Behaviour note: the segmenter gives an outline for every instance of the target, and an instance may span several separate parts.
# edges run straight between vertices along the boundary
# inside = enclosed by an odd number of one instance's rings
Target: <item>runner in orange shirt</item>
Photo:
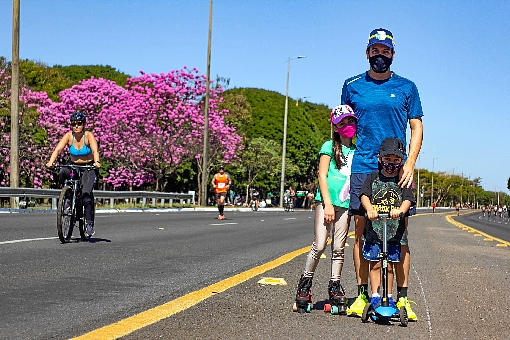
[[[230,175],[224,171],[224,167],[222,164],[219,168],[219,172],[214,175],[211,183],[215,190],[216,199],[218,207],[219,213],[218,220],[221,220],[225,219],[224,212],[224,208],[226,196],[230,187],[231,183]]]

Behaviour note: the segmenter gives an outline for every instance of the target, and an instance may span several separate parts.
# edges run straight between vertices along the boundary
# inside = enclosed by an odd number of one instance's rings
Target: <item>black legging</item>
[[[85,220],[88,222],[94,222],[93,209],[93,198],[94,200],[93,192],[93,188],[96,181],[98,177],[98,170],[91,170],[79,169],[82,174],[82,182],[81,180],[82,188],[82,195],[83,203],[85,210]],[[59,177],[59,181],[62,186],[66,179],[70,178],[71,169],[67,167],[60,168]]]

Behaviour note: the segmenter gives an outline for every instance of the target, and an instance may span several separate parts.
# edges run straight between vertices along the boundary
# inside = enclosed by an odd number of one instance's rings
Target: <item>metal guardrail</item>
[[[161,199],[161,206],[164,206],[165,200],[167,200],[172,204],[174,200],[185,201],[187,204],[194,203],[194,196],[195,192],[191,191],[187,193],[171,193],[144,191],[110,191],[94,190],[94,198],[110,199],[110,207],[113,208],[113,203],[114,199],[138,198],[142,198],[142,205],[146,204],[146,198],[153,198],[152,206],[156,206],[156,199]],[[33,197],[52,198],[52,208],[56,210],[56,202],[62,190],[58,189],[48,189],[26,188],[22,188],[0,187],[0,197],[22,197],[29,198]]]

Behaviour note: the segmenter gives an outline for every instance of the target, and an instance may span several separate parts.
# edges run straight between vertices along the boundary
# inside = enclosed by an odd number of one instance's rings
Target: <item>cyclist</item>
[[[248,206],[251,207],[253,202],[254,204],[255,202],[255,207],[257,211],[259,207],[260,198],[260,195],[258,191],[255,189],[253,189],[250,196],[250,201]]]
[[[101,168],[97,142],[92,132],[85,130],[86,116],[82,112],[76,111],[71,114],[70,121],[72,131],[67,132],[58,143],[49,160],[46,164],[47,168],[53,166],[58,156],[64,149],[66,145],[69,147],[69,152],[71,156],[71,163],[75,165],[94,165],[95,171],[87,170],[83,171],[82,176],[82,191],[83,203],[85,210],[86,232],[90,237],[94,234],[93,199],[93,189],[98,177],[98,168]],[[66,179],[70,178],[71,169],[67,167],[62,167],[59,173],[59,181],[62,186]]]

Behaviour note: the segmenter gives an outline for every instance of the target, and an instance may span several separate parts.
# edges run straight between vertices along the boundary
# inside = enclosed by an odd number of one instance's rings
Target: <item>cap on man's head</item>
[[[392,49],[394,49],[394,43],[393,34],[388,30],[381,28],[380,29],[376,29],[371,32],[369,36],[368,41],[367,50],[371,46],[375,44],[382,44]]]
[[[224,165],[220,165],[219,168],[220,170],[224,170]]]
[[[404,144],[400,139],[396,138],[385,138],[381,144],[379,152],[379,156],[382,157],[389,155],[394,155],[399,157],[403,159],[405,154],[405,151]]]

